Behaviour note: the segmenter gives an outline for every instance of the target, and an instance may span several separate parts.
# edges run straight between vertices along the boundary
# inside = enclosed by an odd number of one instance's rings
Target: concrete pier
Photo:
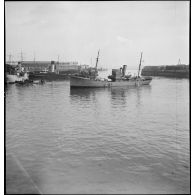
[[[142,76],[158,76],[178,78],[189,78],[190,74],[189,69],[189,65],[166,65],[162,66],[144,66],[141,73]]]
[[[27,172],[23,167],[17,158],[11,154],[7,154],[6,157],[6,194],[41,194],[40,190],[37,187],[34,183],[30,176]]]

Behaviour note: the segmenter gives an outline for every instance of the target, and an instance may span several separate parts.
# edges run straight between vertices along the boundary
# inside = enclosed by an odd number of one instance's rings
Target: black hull
[[[57,80],[65,80],[69,79],[70,76],[68,74],[64,74],[48,73],[32,73],[30,74],[29,75],[29,79],[32,80],[46,80],[50,81]]]

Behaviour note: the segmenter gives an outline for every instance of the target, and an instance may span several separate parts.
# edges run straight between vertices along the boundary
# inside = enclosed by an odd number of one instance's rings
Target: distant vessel
[[[99,52],[98,50],[98,55],[96,59],[96,64],[95,68],[87,70],[89,71],[87,72],[82,72],[78,75],[72,76],[70,78],[70,86],[71,88],[89,87],[95,88],[108,87],[125,87],[134,86],[147,85],[151,83],[152,77],[141,77],[139,76],[141,67],[142,57],[142,52],[141,55],[138,72],[138,76],[131,77],[133,76],[129,75],[125,75],[126,71],[127,65],[123,65],[123,68],[117,69],[113,69],[112,71],[112,75],[108,76],[108,77],[111,81],[104,79],[98,78],[98,72],[97,68],[99,57]]]
[[[35,80],[39,79],[51,81],[54,80],[64,80],[69,78],[69,75],[67,74],[60,74],[53,72],[40,72],[36,73],[38,72],[33,73],[35,72],[31,72],[29,73],[29,77],[31,80]]]
[[[73,75],[79,72],[78,71],[77,69],[69,69],[62,71],[59,72],[59,71],[60,70],[55,67],[57,67],[57,65],[59,69],[59,66],[59,61],[56,65],[54,61],[51,61],[51,64],[49,68],[44,70],[37,71],[33,71],[29,72],[29,79],[34,80],[40,79],[49,81],[58,80],[65,80],[69,78],[69,75]]]

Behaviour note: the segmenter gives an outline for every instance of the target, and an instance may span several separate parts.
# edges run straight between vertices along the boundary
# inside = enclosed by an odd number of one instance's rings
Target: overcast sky
[[[13,55],[15,60],[19,60],[21,49],[24,54],[24,60],[33,60],[34,53],[37,60],[57,60],[59,55],[60,61],[77,61],[83,64],[91,64],[91,59],[94,66],[98,49],[100,49],[100,65],[103,67],[118,67],[124,64],[134,67],[138,65],[141,51],[143,52],[144,65],[152,65],[177,64],[180,57],[182,63],[189,64],[189,2],[185,1],[180,1],[176,2],[172,1],[153,1],[115,2],[56,2],[16,2],[5,2],[6,8],[6,52]]]

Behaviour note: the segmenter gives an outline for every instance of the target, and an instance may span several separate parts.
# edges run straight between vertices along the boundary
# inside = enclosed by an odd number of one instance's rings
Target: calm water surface
[[[70,90],[69,81],[49,82],[43,85],[33,85],[27,86],[9,85],[6,89],[6,148],[8,153],[13,153],[20,161],[40,190],[44,193],[130,193],[190,193],[189,121],[189,80],[183,79],[154,78],[150,86],[143,86],[138,88],[120,89],[80,89]]]

